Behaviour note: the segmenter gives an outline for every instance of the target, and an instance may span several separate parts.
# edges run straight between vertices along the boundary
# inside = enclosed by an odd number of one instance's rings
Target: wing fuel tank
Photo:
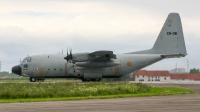
[[[112,62],[104,61],[106,62],[98,61],[89,61],[87,62],[76,62],[76,66],[83,67],[111,67],[116,66],[121,64],[118,62],[114,62],[110,61]]]

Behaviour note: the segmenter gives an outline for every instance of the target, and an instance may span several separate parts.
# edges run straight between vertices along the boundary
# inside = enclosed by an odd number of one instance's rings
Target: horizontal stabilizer
[[[181,53],[177,54],[165,54],[160,56],[163,58],[176,58],[185,57],[187,55],[183,54],[179,54]]]

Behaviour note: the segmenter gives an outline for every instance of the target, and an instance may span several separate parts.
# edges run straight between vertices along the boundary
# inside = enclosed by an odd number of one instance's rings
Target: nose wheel
[[[32,77],[29,78],[30,82],[36,82],[37,79]]]

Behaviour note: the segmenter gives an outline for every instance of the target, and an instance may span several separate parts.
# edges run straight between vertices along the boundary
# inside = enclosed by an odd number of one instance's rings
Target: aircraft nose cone
[[[12,69],[12,73],[14,73],[18,75],[21,75],[21,68],[18,64],[16,67],[15,65]]]

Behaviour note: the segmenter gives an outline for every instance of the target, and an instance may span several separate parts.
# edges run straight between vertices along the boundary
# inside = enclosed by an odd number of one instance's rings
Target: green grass
[[[14,78],[0,79],[0,83],[30,83],[29,78],[30,77],[24,77],[22,78]],[[54,82],[58,83],[56,82],[61,83],[76,82],[83,82],[80,80],[66,79],[60,78],[52,79],[54,78],[49,78],[45,80],[45,82],[49,82],[56,83]]]
[[[4,83],[0,84],[0,99],[12,99],[31,98],[46,98],[65,97],[77,97],[96,96],[108,95],[123,94],[131,94],[141,92],[147,92],[151,90],[151,86],[139,83],[138,84],[120,83],[80,83],[82,84],[76,83]]]
[[[44,101],[73,100],[94,99],[118,98],[130,97],[151,96],[169,95],[180,94],[185,94],[194,93],[194,92],[188,89],[180,87],[152,87],[148,85],[140,83],[133,84],[127,83],[4,83],[0,84],[0,102],[29,102]]]

